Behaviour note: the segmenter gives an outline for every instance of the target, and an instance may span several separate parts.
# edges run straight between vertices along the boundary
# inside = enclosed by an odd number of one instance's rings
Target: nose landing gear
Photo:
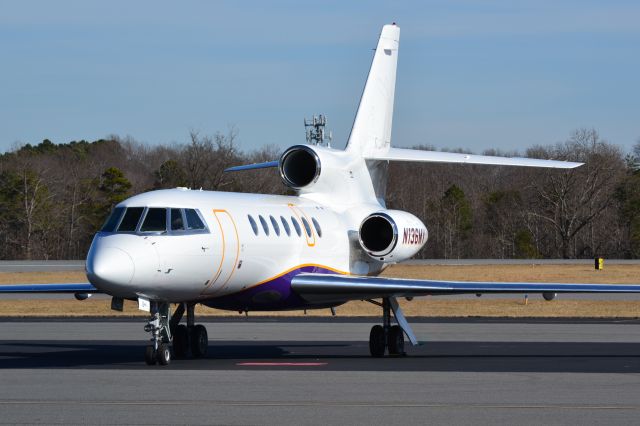
[[[148,322],[145,326],[145,331],[151,333],[151,344],[146,347],[145,354],[145,361],[147,365],[154,365],[158,363],[161,365],[168,365],[171,360],[171,348],[170,343],[172,339],[171,331],[169,325],[169,314],[170,308],[168,303],[162,302],[151,302],[150,311],[151,309],[151,316]]]
[[[170,304],[163,302],[150,302],[151,316],[145,327],[145,331],[151,333],[151,344],[146,347],[145,354],[145,362],[149,365],[168,365],[173,355],[178,359],[187,357],[190,353],[193,358],[200,358],[206,356],[208,347],[208,334],[206,329],[202,324],[195,325],[194,303],[180,303],[171,317],[170,312]],[[179,324],[186,310],[187,316],[187,325]]]

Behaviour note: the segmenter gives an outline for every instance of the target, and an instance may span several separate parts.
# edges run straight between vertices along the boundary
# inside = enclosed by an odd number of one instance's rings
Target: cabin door
[[[211,278],[209,283],[202,294],[212,294],[224,291],[236,271],[239,258],[240,247],[239,243],[238,230],[234,219],[228,211],[213,209],[215,227],[216,224],[218,229],[211,229],[217,235],[215,247],[213,247],[213,265]]]

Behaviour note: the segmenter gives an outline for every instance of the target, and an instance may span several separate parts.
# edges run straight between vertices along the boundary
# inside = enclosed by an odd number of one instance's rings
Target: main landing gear
[[[390,356],[402,356],[406,355],[404,348],[404,338],[405,332],[412,345],[418,345],[417,340],[403,314],[402,311],[394,297],[383,298],[382,303],[371,300],[368,301],[383,308],[383,324],[373,326],[370,332],[369,345],[371,356],[376,357],[383,357],[386,350]],[[393,313],[398,325],[391,325],[391,310]]]
[[[206,328],[202,325],[195,325],[194,303],[180,303],[170,318],[170,307],[168,303],[160,302],[151,302],[151,317],[144,330],[151,333],[151,344],[145,348],[145,362],[149,365],[167,365],[171,362],[172,353],[178,359],[187,357],[190,353],[192,357],[197,358],[206,356],[208,345],[208,336]],[[186,310],[187,316],[187,325],[179,324]]]

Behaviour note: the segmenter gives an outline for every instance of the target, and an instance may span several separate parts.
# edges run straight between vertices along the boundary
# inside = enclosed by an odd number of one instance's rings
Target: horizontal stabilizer
[[[385,152],[378,152],[372,156],[366,156],[365,158],[371,160],[405,161],[414,162],[422,162],[445,163],[496,165],[536,167],[569,169],[574,168],[582,165],[584,163],[553,160],[548,160],[527,158],[490,156],[419,150],[412,149],[390,148]]]
[[[271,162],[256,163],[248,165],[236,166],[228,168],[223,171],[227,172],[231,172],[249,170],[268,168],[278,167],[279,161],[269,161]]]
[[[0,285],[0,293],[102,293],[89,283],[57,283],[55,284],[26,284],[4,285]]]
[[[431,295],[446,295],[470,293],[608,293],[640,293],[640,285],[544,283],[446,281],[360,276],[352,276],[325,274],[299,274],[292,279],[292,289],[307,301],[320,302],[318,301],[359,300],[387,297],[407,297]]]

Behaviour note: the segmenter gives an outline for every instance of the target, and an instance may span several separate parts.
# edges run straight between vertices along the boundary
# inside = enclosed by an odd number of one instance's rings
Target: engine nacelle
[[[314,149],[308,146],[302,145],[297,145],[289,148],[281,155],[279,162],[279,169],[281,177],[286,186],[296,189],[301,189],[309,186],[315,183],[320,176],[321,168],[321,162],[320,157]]]
[[[407,212],[396,210],[385,210],[380,212],[372,213],[362,221],[359,231],[359,241],[361,246],[369,255],[377,260],[387,263],[403,261],[412,257],[424,246],[428,238],[428,232],[426,226],[415,216]]]

